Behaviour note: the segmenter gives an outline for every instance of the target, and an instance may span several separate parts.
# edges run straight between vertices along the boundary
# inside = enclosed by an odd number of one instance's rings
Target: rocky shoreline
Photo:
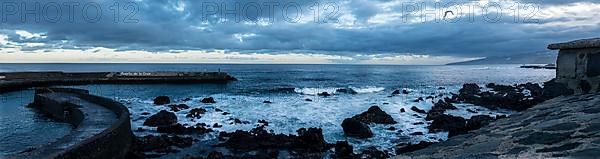
[[[425,149],[429,149],[446,142],[426,142],[399,144],[394,152],[382,151],[375,148],[368,148],[357,154],[347,140],[334,143],[328,143],[324,140],[323,131],[319,128],[301,128],[297,130],[297,135],[276,134],[265,129],[269,124],[266,120],[258,120],[255,128],[249,131],[219,132],[218,137],[219,141],[213,145],[215,150],[222,147],[229,151],[213,151],[205,153],[207,158],[276,158],[280,157],[293,158],[387,158],[395,155],[408,156]],[[453,104],[470,103],[490,109],[506,109],[515,111],[529,112],[529,109],[540,103],[559,96],[572,95],[573,91],[568,89],[563,85],[550,81],[542,86],[530,83],[515,85],[499,85],[491,83],[482,88],[476,84],[464,84],[457,94],[451,93],[450,97],[438,96],[419,97],[413,102],[421,102],[425,99],[435,101],[431,110],[421,110],[415,107],[410,109],[425,116],[428,125],[429,133],[447,132],[450,139],[478,132],[480,128],[487,128],[490,123],[494,123],[498,120],[512,119],[514,117],[500,116],[476,115],[468,119],[456,116],[445,114],[446,110],[458,109]],[[147,118],[143,125],[155,127],[160,136],[152,136],[138,137],[134,150],[131,154],[136,158],[158,157],[165,154],[176,153],[180,149],[190,146],[198,140],[184,136],[189,135],[202,135],[213,131],[210,124],[202,123],[193,126],[177,124],[177,119],[172,112],[184,111],[188,111],[187,118],[194,119],[202,117],[207,110],[200,108],[189,109],[190,107],[184,104],[171,104],[169,98],[165,96],[160,96],[154,99],[155,105],[169,107],[171,111],[162,111]],[[344,120],[340,125],[343,129],[345,136],[361,140],[373,137],[370,125],[374,124],[385,125],[398,123],[392,117],[377,106],[372,106],[366,111]],[[238,119],[231,119],[231,124],[250,124],[251,122]],[[201,103],[210,104],[218,102],[210,97],[202,98]],[[391,96],[411,93],[405,90],[395,90]],[[325,98],[331,94],[320,93],[319,96]],[[188,156],[185,158],[203,158],[203,156]],[[396,131],[396,127],[390,126],[387,130]],[[212,127],[217,129],[222,126],[215,123]],[[423,133],[410,133],[414,136],[423,135]],[[475,114],[476,110],[466,110]],[[400,112],[406,112],[403,108]],[[223,112],[225,116],[229,112]]]

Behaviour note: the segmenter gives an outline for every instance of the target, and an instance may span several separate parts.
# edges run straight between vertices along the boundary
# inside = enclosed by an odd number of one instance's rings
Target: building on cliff
[[[600,38],[596,38],[594,39],[587,39],[579,40],[563,43],[550,44],[547,49],[556,50],[560,50],[558,55],[556,76],[557,82],[567,84],[570,88],[574,89],[576,93],[583,93],[600,92]]]

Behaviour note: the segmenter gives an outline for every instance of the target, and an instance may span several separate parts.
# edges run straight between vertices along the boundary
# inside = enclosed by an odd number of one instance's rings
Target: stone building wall
[[[548,47],[554,50],[560,50],[557,61],[557,70],[556,74],[557,82],[564,83],[576,91],[576,94],[600,92],[600,46],[600,39],[588,39],[584,40],[580,40],[565,43],[553,44]]]

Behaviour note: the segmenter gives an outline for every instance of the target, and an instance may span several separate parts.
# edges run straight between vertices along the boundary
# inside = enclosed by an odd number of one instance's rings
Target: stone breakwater
[[[513,115],[509,118],[500,119],[482,128],[469,133],[453,137],[446,141],[434,144],[426,148],[397,156],[395,158],[559,158],[563,157],[570,158],[596,158],[600,153],[600,94],[586,94],[588,95],[566,96],[560,97],[546,101],[518,114]]]
[[[79,72],[75,73],[55,72],[13,72],[11,73],[0,73],[0,93],[2,93],[24,89],[34,87],[39,87],[55,85],[74,85],[97,84],[136,84],[173,83],[177,84],[194,83],[224,83],[237,80],[237,79],[224,72]]]
[[[133,140],[133,136],[128,109],[119,103],[107,98],[91,95],[86,90],[62,88],[41,88],[36,90],[34,102],[30,106],[36,108],[60,121],[69,123],[74,126],[73,130],[65,136],[56,140],[56,141],[27,150],[10,158],[87,158],[91,159],[102,158],[125,158],[128,153]]]

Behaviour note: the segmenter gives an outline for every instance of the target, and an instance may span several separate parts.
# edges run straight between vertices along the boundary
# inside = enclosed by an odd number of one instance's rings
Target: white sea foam
[[[357,93],[374,93],[383,91],[386,88],[373,86],[359,87],[355,87],[349,86],[351,87],[344,88],[340,87],[334,88],[335,87],[319,88],[296,88],[293,90],[297,93],[308,95],[316,95],[323,92],[326,92],[330,94],[341,93],[336,91],[338,90],[343,89],[349,89],[353,90]]]
[[[350,88],[358,93],[373,93],[380,92],[386,89],[382,87],[368,86],[366,87],[348,87]]]

